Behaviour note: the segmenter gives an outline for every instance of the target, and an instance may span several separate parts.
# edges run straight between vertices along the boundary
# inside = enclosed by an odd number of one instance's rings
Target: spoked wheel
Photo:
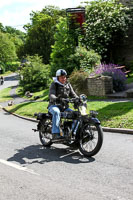
[[[80,143],[78,144],[80,144],[79,148],[82,154],[88,157],[89,157],[93,156],[98,153],[101,148],[103,141],[103,132],[101,127],[102,126],[98,124],[92,125],[88,124],[86,125],[85,126],[82,134],[82,138],[80,139]]]
[[[40,123],[39,128],[39,137],[41,142],[43,146],[48,147],[52,145],[52,140],[51,142],[52,137],[51,130],[51,125],[49,121],[48,120],[42,123]]]

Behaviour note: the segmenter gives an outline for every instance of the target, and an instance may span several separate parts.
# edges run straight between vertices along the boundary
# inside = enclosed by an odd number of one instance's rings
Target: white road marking
[[[10,162],[2,159],[0,159],[0,163],[1,163],[14,168],[19,170],[27,172],[35,175],[39,175],[39,174],[34,172],[32,169],[27,169],[29,168],[23,167],[21,166]]]

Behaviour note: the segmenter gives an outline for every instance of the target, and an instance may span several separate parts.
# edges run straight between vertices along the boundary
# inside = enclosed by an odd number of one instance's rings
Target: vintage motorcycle
[[[89,115],[86,112],[87,104],[87,100],[86,96],[83,94],[78,98],[66,99],[66,101],[73,104],[75,109],[75,111],[67,112],[61,112],[61,118],[60,125],[61,131],[63,134],[63,138],[53,140],[51,131],[52,129],[52,115],[49,113],[36,113],[34,114],[38,120],[37,129],[32,129],[35,131],[39,131],[39,137],[41,142],[43,146],[48,147],[52,145],[54,143],[60,143],[64,144],[68,146],[73,146],[79,148],[80,152],[85,156],[89,157],[93,156],[98,153],[101,148],[103,141],[103,131],[99,120],[95,117],[98,113],[94,111],[90,111]]]

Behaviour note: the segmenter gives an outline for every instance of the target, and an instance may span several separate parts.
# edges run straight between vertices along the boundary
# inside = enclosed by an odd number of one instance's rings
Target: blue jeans
[[[48,109],[48,110],[52,115],[52,134],[55,133],[53,134],[57,133],[55,134],[60,134],[60,112],[59,108],[55,105],[51,105]],[[68,108],[64,110],[68,112],[71,111],[73,110],[69,108]]]

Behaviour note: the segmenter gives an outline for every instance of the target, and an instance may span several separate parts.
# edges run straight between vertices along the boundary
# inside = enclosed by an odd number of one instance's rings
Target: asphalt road
[[[7,199],[14,200],[21,200],[25,199],[34,200],[39,199],[37,200],[47,199],[52,200],[65,199],[82,200],[80,199],[91,200],[132,200],[133,198],[133,143],[133,139],[132,135],[127,135],[111,133],[104,133],[104,142],[101,151],[93,158],[88,159],[84,157],[77,151],[75,151],[63,145],[54,145],[50,148],[43,148],[40,143],[38,135],[31,130],[36,127],[36,123],[20,119],[1,110],[0,113],[0,120],[1,122],[0,129],[0,199],[3,200]]]
[[[16,73],[12,73],[14,74],[8,75],[8,76],[4,78],[4,84],[2,85],[0,85],[0,90],[11,86],[17,86],[18,84],[18,75]]]
[[[133,136],[128,134],[110,133],[108,132],[104,133],[104,142],[100,152],[94,158],[85,158],[77,151],[69,148],[63,145],[52,145],[51,148],[46,148],[42,147],[39,140],[38,133],[33,133],[32,128],[36,128],[36,123],[18,118],[10,114],[5,112],[1,108],[0,113],[0,200],[25,200],[23,199],[32,200],[88,200],[132,200],[133,198]]]

